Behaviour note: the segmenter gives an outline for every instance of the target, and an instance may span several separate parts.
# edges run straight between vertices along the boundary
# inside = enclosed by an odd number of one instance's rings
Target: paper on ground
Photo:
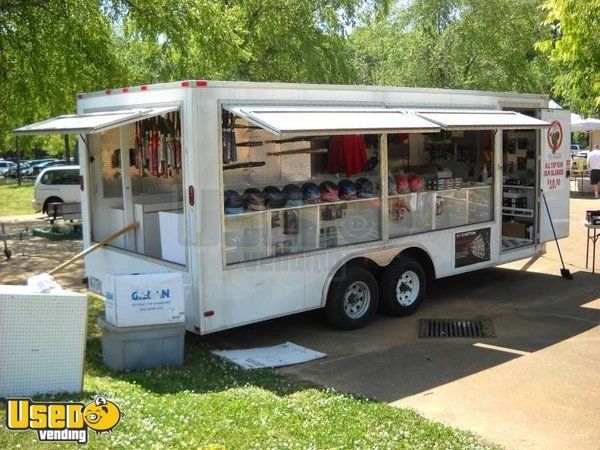
[[[212,353],[224,358],[236,364],[244,369],[253,369],[275,367],[298,364],[325,357],[326,354],[305,348],[290,342],[274,346],[239,350],[214,350]]]

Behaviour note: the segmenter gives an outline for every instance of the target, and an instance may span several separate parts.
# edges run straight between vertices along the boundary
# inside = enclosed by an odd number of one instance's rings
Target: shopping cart
[[[31,236],[32,234],[28,227],[17,231],[6,232],[5,223],[0,223],[0,238],[3,242],[4,249],[3,251],[6,258],[8,261],[12,255],[12,250],[8,246],[8,239],[13,239],[17,238],[22,247],[24,239]]]

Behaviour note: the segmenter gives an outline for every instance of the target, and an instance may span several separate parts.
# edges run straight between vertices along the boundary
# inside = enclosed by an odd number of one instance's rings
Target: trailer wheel
[[[333,281],[329,288],[325,311],[328,321],[334,326],[342,329],[349,330],[356,329],[366,325],[373,317],[377,309],[379,297],[379,291],[377,281],[373,275],[366,269],[361,267],[351,267],[346,269],[342,277]]]
[[[412,259],[400,257],[387,267],[383,272],[380,279],[382,309],[386,314],[396,316],[406,316],[414,313],[419,307],[423,299],[426,287],[426,276],[423,267],[417,262]]]

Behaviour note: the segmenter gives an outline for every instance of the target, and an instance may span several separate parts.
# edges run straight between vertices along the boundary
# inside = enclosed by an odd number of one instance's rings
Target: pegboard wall
[[[116,128],[99,134],[97,139],[91,141],[90,146],[96,161],[100,161],[104,198],[113,198],[122,197],[122,189],[120,147],[120,130]],[[131,124],[126,127],[128,139],[127,146],[130,151],[130,162],[129,171],[131,179],[132,191],[133,196],[149,194],[176,193],[182,198],[182,170],[171,170],[169,176],[154,176],[147,169],[143,170],[143,176],[135,165],[136,131],[136,124]]]
[[[21,396],[30,396],[43,393],[78,392],[82,391],[83,368],[86,338],[87,296],[80,294],[37,294],[22,292],[24,293],[0,293],[0,397]]]
[[[264,166],[259,167],[228,170],[223,170],[224,189],[244,190],[249,187],[264,187],[271,184],[282,186],[290,182],[300,182],[310,180],[314,174],[311,173],[311,153],[280,155],[272,155],[268,153],[277,153],[295,150],[311,149],[311,140],[304,140],[295,142],[277,143],[278,137],[264,130],[255,128],[242,119],[237,118],[235,131],[237,156],[235,163],[258,162],[265,162]],[[262,144],[254,146],[243,146],[248,142]]]

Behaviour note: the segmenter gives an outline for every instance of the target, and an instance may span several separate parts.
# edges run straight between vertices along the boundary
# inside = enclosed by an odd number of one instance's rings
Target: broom
[[[76,255],[48,272],[29,277],[26,285],[35,287],[40,292],[46,292],[52,289],[60,288],[52,276],[53,275],[81,259],[86,255],[104,246],[117,237],[137,227],[139,224],[135,221],[115,232],[84,250]]]
[[[558,251],[562,267],[560,271],[561,275],[564,279],[571,280],[573,279],[573,277],[569,270],[565,266],[564,262],[558,241],[549,208],[546,199],[545,195],[543,190],[541,190],[542,197],[544,202],[545,208],[547,212],[549,220]]]

